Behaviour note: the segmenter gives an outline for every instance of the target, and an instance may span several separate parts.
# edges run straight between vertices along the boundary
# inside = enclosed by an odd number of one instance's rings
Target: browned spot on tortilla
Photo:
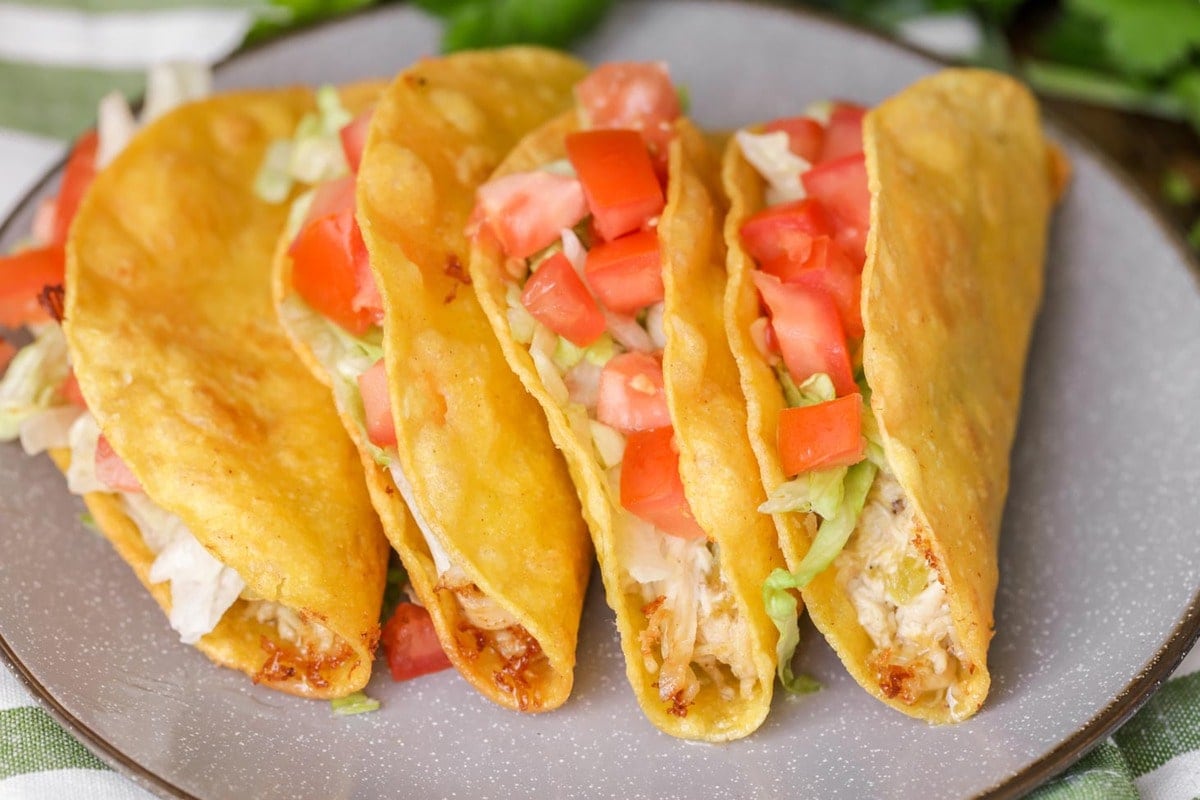
[[[680,689],[670,697],[671,706],[666,710],[672,715],[681,718],[685,718],[687,714],[692,701],[685,701],[682,699],[683,689]]]
[[[444,274],[453,279],[455,283],[451,285],[451,289],[446,295],[444,299],[444,303],[450,303],[455,299],[460,285],[471,286],[471,281],[469,276],[456,254],[447,254],[445,266],[443,270]]]
[[[64,319],[65,287],[61,284],[44,286],[37,298],[40,306],[57,322],[61,324]]]
[[[545,658],[538,642],[521,626],[512,626],[506,629],[509,634],[521,642],[521,650],[512,657],[505,659],[502,667],[494,673],[494,679],[498,687],[515,698],[521,711],[525,711],[530,707],[533,696],[530,691],[530,670],[537,662]]]

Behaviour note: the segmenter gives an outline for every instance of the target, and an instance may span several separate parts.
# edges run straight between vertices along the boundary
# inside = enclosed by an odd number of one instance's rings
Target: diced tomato
[[[582,347],[592,344],[603,334],[606,325],[603,313],[564,253],[558,252],[546,259],[528,279],[521,295],[522,303],[532,316],[555,333]]]
[[[597,229],[605,240],[611,240],[641,228],[652,218],[661,213],[665,204],[665,198],[645,143],[635,131],[605,129],[577,132],[567,136],[565,142],[567,154],[578,175]]]
[[[673,442],[673,430],[670,426],[635,432],[628,435],[621,471],[620,492],[622,506],[637,516],[653,524],[664,533],[686,539],[706,538],[706,534],[696,521],[685,495],[679,472],[679,458]]]
[[[31,227],[31,236],[36,244],[41,245],[53,243],[55,239],[57,222],[57,197],[48,197],[40,201],[36,210]]]
[[[368,130],[374,111],[374,106],[362,112],[352,121],[340,129],[339,134],[344,154],[352,173],[357,174],[365,146]]]
[[[0,256],[0,327],[16,328],[27,324],[47,321],[50,317],[37,301],[44,287],[64,284],[65,262],[65,253],[62,245],[50,245],[45,247],[21,251],[7,256]]]
[[[65,244],[71,223],[86,192],[96,175],[96,156],[99,142],[98,133],[94,130],[89,130],[78,139],[66,163],[58,196],[57,195],[53,243]]]
[[[673,133],[673,123],[681,114],[678,91],[671,81],[666,64],[662,62],[619,62],[600,65],[575,87],[576,99],[586,112],[589,128],[627,128],[641,131],[651,152],[652,161],[661,166],[665,165],[669,143]]]
[[[367,251],[352,210],[345,210],[316,220],[304,227],[291,246],[289,253],[293,261],[292,283],[295,289],[312,308],[355,335],[360,335],[382,320],[382,309],[366,307],[362,301],[373,293],[363,285],[369,280],[373,283]]]
[[[661,362],[653,356],[640,352],[627,352],[611,358],[601,372],[596,414],[599,421],[624,433],[669,427],[671,420],[665,393]]]
[[[396,446],[398,440],[393,418],[390,394],[384,360],[381,358],[370,368],[358,376],[358,384],[363,401],[368,438],[374,444],[380,447]]]
[[[815,239],[810,257],[801,268],[783,277],[785,283],[796,284],[824,290],[835,302],[847,337],[852,339],[862,337],[864,332],[861,311],[861,274],[842,252],[839,246],[828,237],[823,236]]]
[[[321,218],[337,214],[347,210],[354,214],[356,210],[355,178],[352,174],[342,178],[324,182],[316,188],[303,224],[302,228]]]
[[[125,462],[114,452],[107,439],[102,434],[98,441],[95,456],[95,474],[98,481],[113,490],[119,492],[139,493],[143,491],[141,484]]]
[[[478,189],[476,215],[494,234],[507,255],[516,258],[527,258],[556,241],[564,228],[574,227],[588,212],[581,182],[575,178],[542,171],[534,171],[509,175],[487,183]]]
[[[832,108],[819,158],[813,163],[823,163],[862,152],[864,148],[863,137],[863,122],[867,109],[852,103],[838,102]]]
[[[630,313],[663,300],[664,294],[660,248],[656,231],[640,231],[597,245],[587,253],[585,272],[587,283],[600,301],[609,309],[622,313]]]
[[[860,153],[823,163],[804,173],[801,177],[805,189],[809,195],[819,201],[832,213],[836,221],[835,239],[852,261],[861,266],[865,258],[865,246],[870,220],[870,201],[864,155]]]
[[[812,241],[815,237],[833,235],[833,223],[819,202],[809,198],[768,207],[748,218],[739,231],[741,240],[748,253],[763,270],[783,278],[808,260],[811,254]]]
[[[451,664],[438,639],[429,612],[424,608],[413,603],[403,602],[398,604],[393,614],[382,628],[381,643],[385,651],[393,681],[402,681],[450,668]]]
[[[68,372],[67,376],[59,387],[58,393],[68,404],[73,405],[82,409],[87,409],[87,403],[83,396],[75,374],[72,367]]]
[[[790,151],[811,164],[816,163],[821,153],[823,143],[825,136],[825,130],[819,122],[807,117],[794,117],[775,120],[764,125],[764,133],[783,131],[788,135]]]
[[[807,406],[787,408],[780,413],[777,440],[781,464],[784,474],[790,477],[812,470],[852,465],[862,460],[865,454],[865,442],[861,434],[862,398],[860,394],[854,393],[829,401]]]
[[[808,286],[781,283],[776,277],[754,270],[752,277],[771,313],[771,322],[785,364],[793,380],[799,384],[818,372],[829,375],[839,396],[856,391],[846,339],[835,302],[826,291]]]
[[[13,344],[0,337],[0,374],[1,376],[17,352],[17,348]]]

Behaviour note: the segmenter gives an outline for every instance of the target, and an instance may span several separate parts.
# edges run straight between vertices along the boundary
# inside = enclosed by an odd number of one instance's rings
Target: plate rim
[[[1046,783],[1076,763],[1107,736],[1130,719],[1171,676],[1200,639],[1200,589],[1196,590],[1183,614],[1176,621],[1166,641],[1150,657],[1143,667],[1102,709],[1052,749],[968,800],[1013,800]],[[146,791],[169,800],[203,800],[135,760],[64,707],[0,634],[0,662],[28,689],[39,706],[96,757]],[[1116,160],[1098,147],[1077,124],[1061,114],[1041,106],[1041,118],[1056,138],[1086,153],[1145,211],[1158,231],[1180,257],[1200,292],[1200,262],[1180,234],[1144,191]],[[907,53],[939,68],[959,66],[954,61],[889,36],[878,30],[855,24],[826,11],[779,0],[687,0],[694,5],[752,6],[786,13],[872,40],[879,45]],[[316,30],[336,27],[361,17],[389,15],[411,7],[407,2],[382,2],[330,18],[304,24],[285,33],[238,49],[213,65],[214,74],[241,59],[265,50],[290,46],[292,41]],[[0,224],[0,239],[10,234],[18,218],[64,169],[71,147],[23,193]],[[132,104],[136,111],[142,101],[139,96]],[[627,0],[633,3],[648,3],[652,0]]]

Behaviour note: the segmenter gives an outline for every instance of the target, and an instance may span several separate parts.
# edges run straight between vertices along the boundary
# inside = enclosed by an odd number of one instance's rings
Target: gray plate
[[[334,719],[326,705],[263,691],[177,642],[157,608],[105,542],[78,525],[78,505],[46,458],[26,459],[16,446],[0,446],[0,598],[0,649],[53,710],[99,754],[157,792],[172,796],[273,798],[685,796],[893,797],[950,798],[1017,795],[1062,768],[1135,709],[1180,660],[1200,630],[1196,593],[1200,582],[1199,487],[1200,294],[1183,252],[1137,197],[1088,150],[1064,138],[1076,166],[1075,183],[1056,223],[1049,261],[1047,295],[1033,347],[1004,531],[991,697],[981,714],[960,726],[933,728],[906,718],[867,697],[810,628],[802,652],[803,664],[825,684],[824,692],[798,699],[778,696],[767,724],[747,740],[722,746],[689,745],[660,734],[643,720],[626,686],[612,619],[594,582],[585,615],[575,693],[563,710],[539,717],[521,717],[488,704],[451,672],[396,685],[380,669],[368,691],[385,704],[379,713]],[[663,58],[690,89],[699,121],[720,127],[797,112],[807,101],[833,96],[876,102],[937,66],[927,58],[834,23],[772,6],[661,1],[621,6],[580,50],[588,59]],[[393,7],[319,28],[237,58],[219,72],[222,87],[340,80],[392,72],[436,48],[436,27],[410,9]],[[7,247],[28,227],[33,201],[25,203],[2,234]]]

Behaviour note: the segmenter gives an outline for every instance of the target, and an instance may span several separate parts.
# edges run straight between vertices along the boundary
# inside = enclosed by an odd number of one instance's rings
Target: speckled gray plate
[[[810,628],[801,658],[826,689],[801,699],[777,696],[770,720],[748,740],[722,746],[686,744],[662,735],[642,720],[625,682],[612,619],[594,582],[585,616],[575,692],[563,710],[539,717],[521,717],[488,704],[452,672],[394,685],[381,668],[368,691],[384,703],[380,713],[335,719],[326,705],[263,691],[177,642],[158,609],[103,540],[79,526],[78,505],[46,458],[26,459],[13,444],[0,448],[0,649],[52,709],[98,753],[148,787],[167,796],[280,798],[693,796],[958,798],[1015,796],[1062,768],[1135,709],[1183,656],[1200,629],[1196,594],[1200,578],[1200,412],[1200,292],[1183,253],[1140,201],[1090,151],[1067,139],[1076,170],[1074,186],[1057,219],[1049,261],[1047,294],[1032,352],[1004,531],[991,697],[980,715],[957,727],[933,728],[903,717],[866,696]],[[695,113],[703,123],[722,127],[794,112],[808,101],[836,95],[874,103],[937,66],[921,56],[835,24],[770,5],[658,1],[621,6],[581,48],[587,58],[662,58],[690,89]],[[389,73],[436,49],[436,28],[416,11],[393,7],[313,30],[232,60],[219,73],[222,87],[332,81]],[[26,230],[40,188],[4,229],[0,245],[8,247]]]

